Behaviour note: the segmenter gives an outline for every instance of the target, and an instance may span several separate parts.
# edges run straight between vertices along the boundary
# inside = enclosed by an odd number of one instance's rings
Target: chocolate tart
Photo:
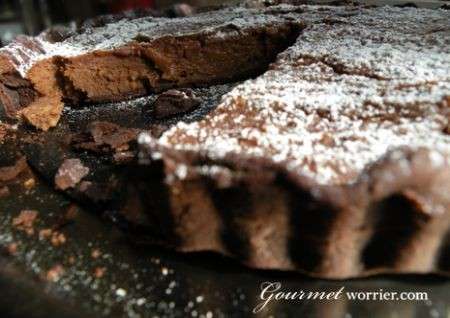
[[[381,8],[280,5],[254,8],[247,3],[247,7],[228,8],[187,18],[166,20],[121,21],[110,24],[106,28],[134,32],[136,25],[155,24],[168,36],[159,42],[159,31],[152,30],[157,36],[137,43],[177,43],[195,34],[199,40],[213,36],[222,49],[231,38],[239,45],[247,43],[248,49],[222,60],[210,55],[201,63],[216,67],[207,77],[197,66],[186,79],[172,77],[169,84],[160,77],[146,90],[93,97],[88,94],[76,99],[65,91],[61,96],[75,104],[64,110],[60,125],[46,133],[33,132],[33,138],[17,138],[34,169],[54,181],[66,159],[81,159],[73,163],[81,173],[90,172],[67,192],[85,203],[93,199],[88,189],[100,177],[95,193],[106,193],[111,183],[118,186],[99,206],[117,213],[126,220],[130,234],[136,241],[156,243],[184,252],[212,251],[230,256],[253,268],[300,271],[313,276],[342,279],[384,273],[450,273],[450,43],[450,11],[409,8]],[[29,76],[16,68],[17,91],[29,85]],[[99,44],[96,35],[103,34],[100,27],[91,37],[83,33],[76,41],[86,48],[85,39]],[[151,95],[137,100],[116,102],[123,98],[143,94]],[[169,69],[179,69],[175,59],[163,64]],[[100,54],[118,54],[115,46]],[[116,183],[107,178],[113,172],[119,176]],[[88,104],[107,100],[114,102],[106,105]],[[113,81],[122,82],[122,78],[113,75]],[[231,25],[223,17],[236,19]],[[84,53],[68,59],[84,57]]]
[[[448,132],[450,109],[450,17],[449,11],[400,8],[348,8],[301,6],[295,19],[307,25],[294,44],[279,56],[266,73],[235,87],[205,119],[192,123],[180,122],[157,138],[144,133],[139,136],[141,166],[136,166],[134,186],[141,194],[143,209],[156,224],[164,224],[165,242],[182,251],[216,251],[236,258],[253,268],[295,270],[325,278],[347,278],[382,273],[424,273],[449,271],[450,195],[450,136]],[[295,10],[281,5],[266,10]],[[160,172],[161,184],[155,184],[155,170]]]

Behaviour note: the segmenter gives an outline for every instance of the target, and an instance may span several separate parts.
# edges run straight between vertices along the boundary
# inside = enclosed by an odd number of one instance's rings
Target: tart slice
[[[126,19],[76,30],[64,30],[55,37],[55,32],[45,32],[37,37],[21,37],[0,51],[0,100],[9,116],[21,115],[35,127],[45,130],[57,125],[64,103],[76,105],[82,103],[119,101],[160,91],[173,87],[202,86],[229,82],[259,74],[283,50],[295,40],[303,26],[301,21],[292,21],[288,15],[263,14],[257,9],[232,8],[204,13],[190,17],[175,19],[148,17]]]

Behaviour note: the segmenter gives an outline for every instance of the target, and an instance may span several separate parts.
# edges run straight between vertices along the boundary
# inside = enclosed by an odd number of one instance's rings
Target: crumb
[[[51,244],[56,247],[60,246],[66,243],[67,239],[63,233],[56,231],[51,230],[53,229],[44,229],[39,232],[39,237],[41,240],[46,239],[50,239]]]
[[[7,182],[11,181],[15,179],[23,172],[28,168],[25,157],[21,157],[23,158],[18,159],[14,165],[13,166],[3,167],[0,168],[0,181]]]
[[[60,232],[54,231],[52,234],[51,238],[51,242],[53,246],[57,247],[62,245],[66,243],[66,238],[64,234]]]
[[[64,273],[64,269],[62,265],[56,265],[46,272],[46,279],[49,281],[53,282],[57,282],[61,277]]]
[[[79,159],[66,159],[61,165],[55,177],[54,181],[57,189],[62,190],[66,190],[75,187],[83,178],[89,174],[89,168],[85,167]]]
[[[0,187],[0,198],[4,198],[10,195],[10,191],[8,187],[6,186],[2,186],[4,187]]]
[[[70,265],[74,265],[76,261],[76,260],[75,256],[71,256],[68,258],[68,262]]]
[[[56,126],[61,116],[63,109],[64,104],[63,104],[59,95],[55,95],[53,96],[45,96],[37,99],[31,104],[25,108],[20,111],[23,118],[31,125],[43,131],[47,131],[51,128]]]
[[[34,234],[34,230],[33,226],[36,219],[38,215],[38,212],[33,210],[22,210],[18,216],[12,220],[12,225],[19,230],[24,231],[30,236]]]
[[[170,89],[159,95],[153,104],[153,114],[156,118],[160,119],[169,117],[190,111],[197,107],[201,104],[201,100],[196,97],[194,93],[190,90],[180,90]]]
[[[104,267],[96,267],[94,270],[94,277],[98,279],[103,277],[106,271],[106,268]]]
[[[94,260],[95,259],[99,258],[101,255],[101,251],[98,249],[94,249],[93,251],[92,249],[91,256]]]
[[[89,124],[83,135],[76,136],[74,142],[72,143],[75,148],[79,148],[85,150],[102,153],[121,152],[129,150],[131,142],[135,141],[137,134],[137,129],[126,128],[109,122],[96,121]]]
[[[18,244],[16,243],[10,243],[6,248],[7,253],[12,256],[16,254],[18,249]]]
[[[39,237],[42,241],[42,239],[46,239],[50,238],[52,234],[52,230],[50,229],[44,229],[39,231]]]
[[[35,187],[36,183],[36,182],[34,178],[30,178],[24,182],[24,187],[28,190],[29,190]]]

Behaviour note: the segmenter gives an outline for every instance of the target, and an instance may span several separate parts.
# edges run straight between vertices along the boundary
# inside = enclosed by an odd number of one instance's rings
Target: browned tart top
[[[264,160],[272,165],[281,166],[290,173],[323,185],[341,185],[353,183],[359,179],[364,169],[393,150],[406,146],[415,151],[421,148],[428,149],[429,164],[437,167],[450,165],[450,137],[448,129],[450,114],[450,11],[396,8],[355,8],[302,6],[294,18],[303,20],[307,26],[293,46],[279,56],[266,73],[259,77],[245,82],[226,94],[218,107],[199,122],[178,124],[157,139],[141,136],[141,142],[151,146],[155,158],[174,153],[190,155],[179,161],[172,177],[184,179],[193,171],[183,160],[188,157],[201,157],[208,165],[197,164],[195,173],[205,175],[225,173],[227,164],[215,166],[211,163]],[[266,10],[293,10],[290,6],[281,5]]]

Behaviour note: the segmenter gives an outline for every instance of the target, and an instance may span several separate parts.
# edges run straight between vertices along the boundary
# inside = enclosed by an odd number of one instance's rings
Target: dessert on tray
[[[30,123],[44,130],[57,125],[46,133],[20,126],[17,141],[33,168],[74,197],[116,211],[134,237],[140,241],[145,239],[182,251],[214,251],[230,256],[253,268],[293,270],[328,278],[347,278],[383,273],[450,273],[450,11],[385,7],[377,8],[292,5],[246,6],[219,10],[179,19],[145,18],[118,21],[72,35],[57,43],[46,42],[45,35],[26,40],[44,50],[26,63],[10,62],[25,46],[16,44],[2,51],[8,61],[0,63],[3,105],[9,115],[21,114]],[[60,123],[47,121],[46,114],[48,107],[62,115]],[[55,96],[59,106],[39,102]],[[72,168],[77,174],[75,179],[64,179]],[[33,121],[27,115],[30,108],[37,119]],[[123,99],[141,95],[147,96],[132,100]]]

